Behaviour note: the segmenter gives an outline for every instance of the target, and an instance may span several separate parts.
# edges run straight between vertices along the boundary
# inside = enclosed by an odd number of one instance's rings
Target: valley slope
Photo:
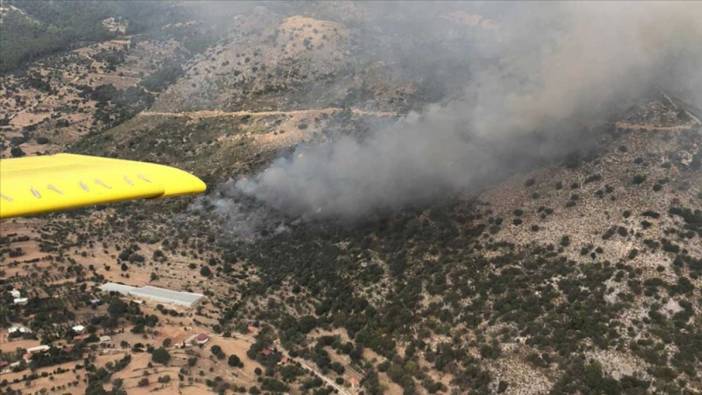
[[[369,26],[363,5],[349,3],[294,6],[267,4],[229,12],[225,30],[213,32],[197,12],[188,21],[134,34],[127,34],[50,55],[2,75],[2,157],[68,151],[158,162],[183,168],[205,179],[210,187],[206,197],[136,202],[2,222],[0,253],[3,304],[0,319],[5,329],[20,322],[36,333],[20,341],[3,328],[0,361],[17,362],[28,345],[51,344],[63,350],[61,362],[0,375],[4,388],[36,392],[111,391],[181,393],[223,392],[360,393],[696,393],[702,391],[702,140],[699,110],[665,92],[651,92],[611,118],[591,120],[587,150],[573,149],[565,158],[518,170],[484,187],[423,205],[371,216],[351,224],[328,220],[300,221],[243,196],[233,198],[225,190],[240,176],[250,176],[303,143],[312,144],[348,135],[360,138],[424,106],[460,95],[463,88],[442,77],[453,72],[458,80],[469,79],[472,71],[462,52],[443,51],[434,59],[417,59],[415,71],[400,66],[414,47],[457,40],[465,51],[490,42],[496,23],[487,17],[456,12],[429,16],[446,25],[445,37],[404,37],[401,33]],[[207,298],[197,308],[187,309],[101,294],[97,287],[107,281],[200,292]],[[83,323],[91,334],[112,336],[113,347],[81,345],[68,324]],[[179,348],[179,343],[196,333],[208,333],[211,340],[205,347]],[[10,289],[20,289],[31,301],[25,306],[11,306]],[[154,358],[162,348],[172,355],[164,364]],[[84,354],[65,351],[69,345]]]

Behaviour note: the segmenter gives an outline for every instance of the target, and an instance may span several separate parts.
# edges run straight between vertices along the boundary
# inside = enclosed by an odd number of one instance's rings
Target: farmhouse
[[[24,297],[20,297],[18,298],[14,298],[13,303],[13,304],[18,305],[26,305],[28,302],[28,298]]]
[[[50,347],[47,345],[40,345],[38,346],[37,346],[29,348],[26,350],[28,354],[32,354],[41,353],[48,351],[49,351]]]
[[[7,330],[8,334],[13,334],[18,333],[23,334],[32,333],[31,329],[21,325],[15,325],[17,324],[13,325]]]
[[[209,335],[208,335],[204,333],[197,333],[199,334],[194,334],[192,335],[183,342],[183,347],[187,347],[193,345],[203,345],[207,343],[210,339]]]
[[[77,325],[72,326],[72,331],[78,334],[82,333],[85,329],[85,326],[79,324]]]

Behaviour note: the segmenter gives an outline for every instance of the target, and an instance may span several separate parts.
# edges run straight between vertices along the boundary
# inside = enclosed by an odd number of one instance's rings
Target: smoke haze
[[[294,216],[349,219],[428,202],[461,192],[475,190],[491,180],[540,161],[561,157],[588,142],[587,127],[632,104],[647,92],[658,89],[674,92],[699,105],[702,89],[702,3],[598,3],[516,4],[508,3],[471,5],[491,19],[490,29],[484,29],[492,38],[472,47],[474,52],[463,55],[477,60],[470,67],[470,79],[445,82],[463,86],[461,97],[437,103],[407,115],[389,127],[378,128],[361,137],[341,136],[322,143],[297,146],[292,154],[275,160],[268,168],[253,176],[232,181],[229,193],[247,195]],[[440,14],[437,8],[456,5],[411,3],[409,10],[417,16],[403,19],[403,26],[424,32],[443,29],[443,23],[424,16],[423,10],[432,15]],[[427,57],[420,47],[414,55],[418,61]],[[370,7],[371,12],[381,12],[388,4]]]

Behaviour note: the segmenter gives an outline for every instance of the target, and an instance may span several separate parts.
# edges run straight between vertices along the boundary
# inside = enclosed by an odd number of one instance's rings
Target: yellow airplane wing
[[[150,163],[71,154],[57,154],[55,155],[25,157],[0,160],[0,218],[4,218],[49,212],[97,204],[142,198],[154,198],[175,196],[205,192],[206,185],[198,178],[182,170],[167,166]]]

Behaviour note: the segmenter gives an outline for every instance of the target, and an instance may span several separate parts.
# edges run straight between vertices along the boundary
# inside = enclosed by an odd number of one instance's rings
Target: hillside
[[[597,391],[629,391],[676,392],[682,384],[697,391],[700,384],[697,372],[700,337],[699,322],[700,250],[700,136],[698,126],[681,131],[622,130],[610,126],[603,136],[596,157],[518,175],[477,195],[426,210],[408,212],[351,229],[316,225],[290,225],[290,231],[248,244],[227,244],[225,248],[234,259],[262,267],[262,282],[250,284],[242,297],[236,318],[258,313],[263,304],[279,306],[258,314],[261,319],[274,320],[283,329],[295,317],[310,315],[318,326],[341,329],[358,343],[380,355],[373,364],[381,378],[388,376],[406,390],[452,388],[461,391],[523,393]],[[283,345],[315,359],[316,335],[299,326],[281,334]],[[287,296],[298,284],[305,290],[303,299]],[[378,389],[373,374],[364,382],[372,393]],[[351,355],[359,366],[368,366],[367,361]],[[316,302],[309,306],[307,292]]]
[[[164,24],[166,20],[184,21],[185,14],[171,4],[165,3],[143,4],[137,8],[118,2],[48,3],[25,1],[6,1],[0,8],[0,47],[3,51],[3,56],[0,62],[0,71],[6,72],[17,68],[28,62],[53,53],[73,48],[80,43],[98,42],[117,37],[121,34],[131,34],[143,32],[147,26],[158,21]]]
[[[427,7],[411,2],[389,12],[385,3],[273,2],[252,4],[136,4],[129,11],[117,3],[75,16],[97,21],[104,35],[58,35],[61,45],[24,44],[31,54],[18,54],[0,77],[0,156],[4,158],[66,151],[156,162],[184,168],[208,182],[205,196],[128,202],[0,223],[0,390],[12,393],[170,393],[451,394],[456,393],[545,394],[702,393],[702,116],[692,100],[660,87],[594,116],[566,127],[585,131],[577,139],[571,130],[525,130],[519,138],[537,140],[551,133],[573,143],[556,155],[524,154],[513,146],[515,164],[478,187],[439,193],[436,198],[343,221],[333,218],[306,218],[274,208],[237,187],[237,179],[255,176],[272,164],[304,154],[296,149],[351,139],[363,141],[406,119],[423,119],[428,111],[455,107],[470,112],[472,89],[500,98],[498,90],[481,90],[482,71],[514,73],[495,53],[510,38],[503,18],[488,4]],[[203,294],[203,301],[191,308],[99,290],[107,281]],[[41,33],[59,22],[12,1],[0,15],[26,18]],[[50,348],[34,355],[25,351],[42,344]],[[452,114],[446,124],[457,119],[460,130],[465,114]],[[519,90],[530,85],[516,77]]]

